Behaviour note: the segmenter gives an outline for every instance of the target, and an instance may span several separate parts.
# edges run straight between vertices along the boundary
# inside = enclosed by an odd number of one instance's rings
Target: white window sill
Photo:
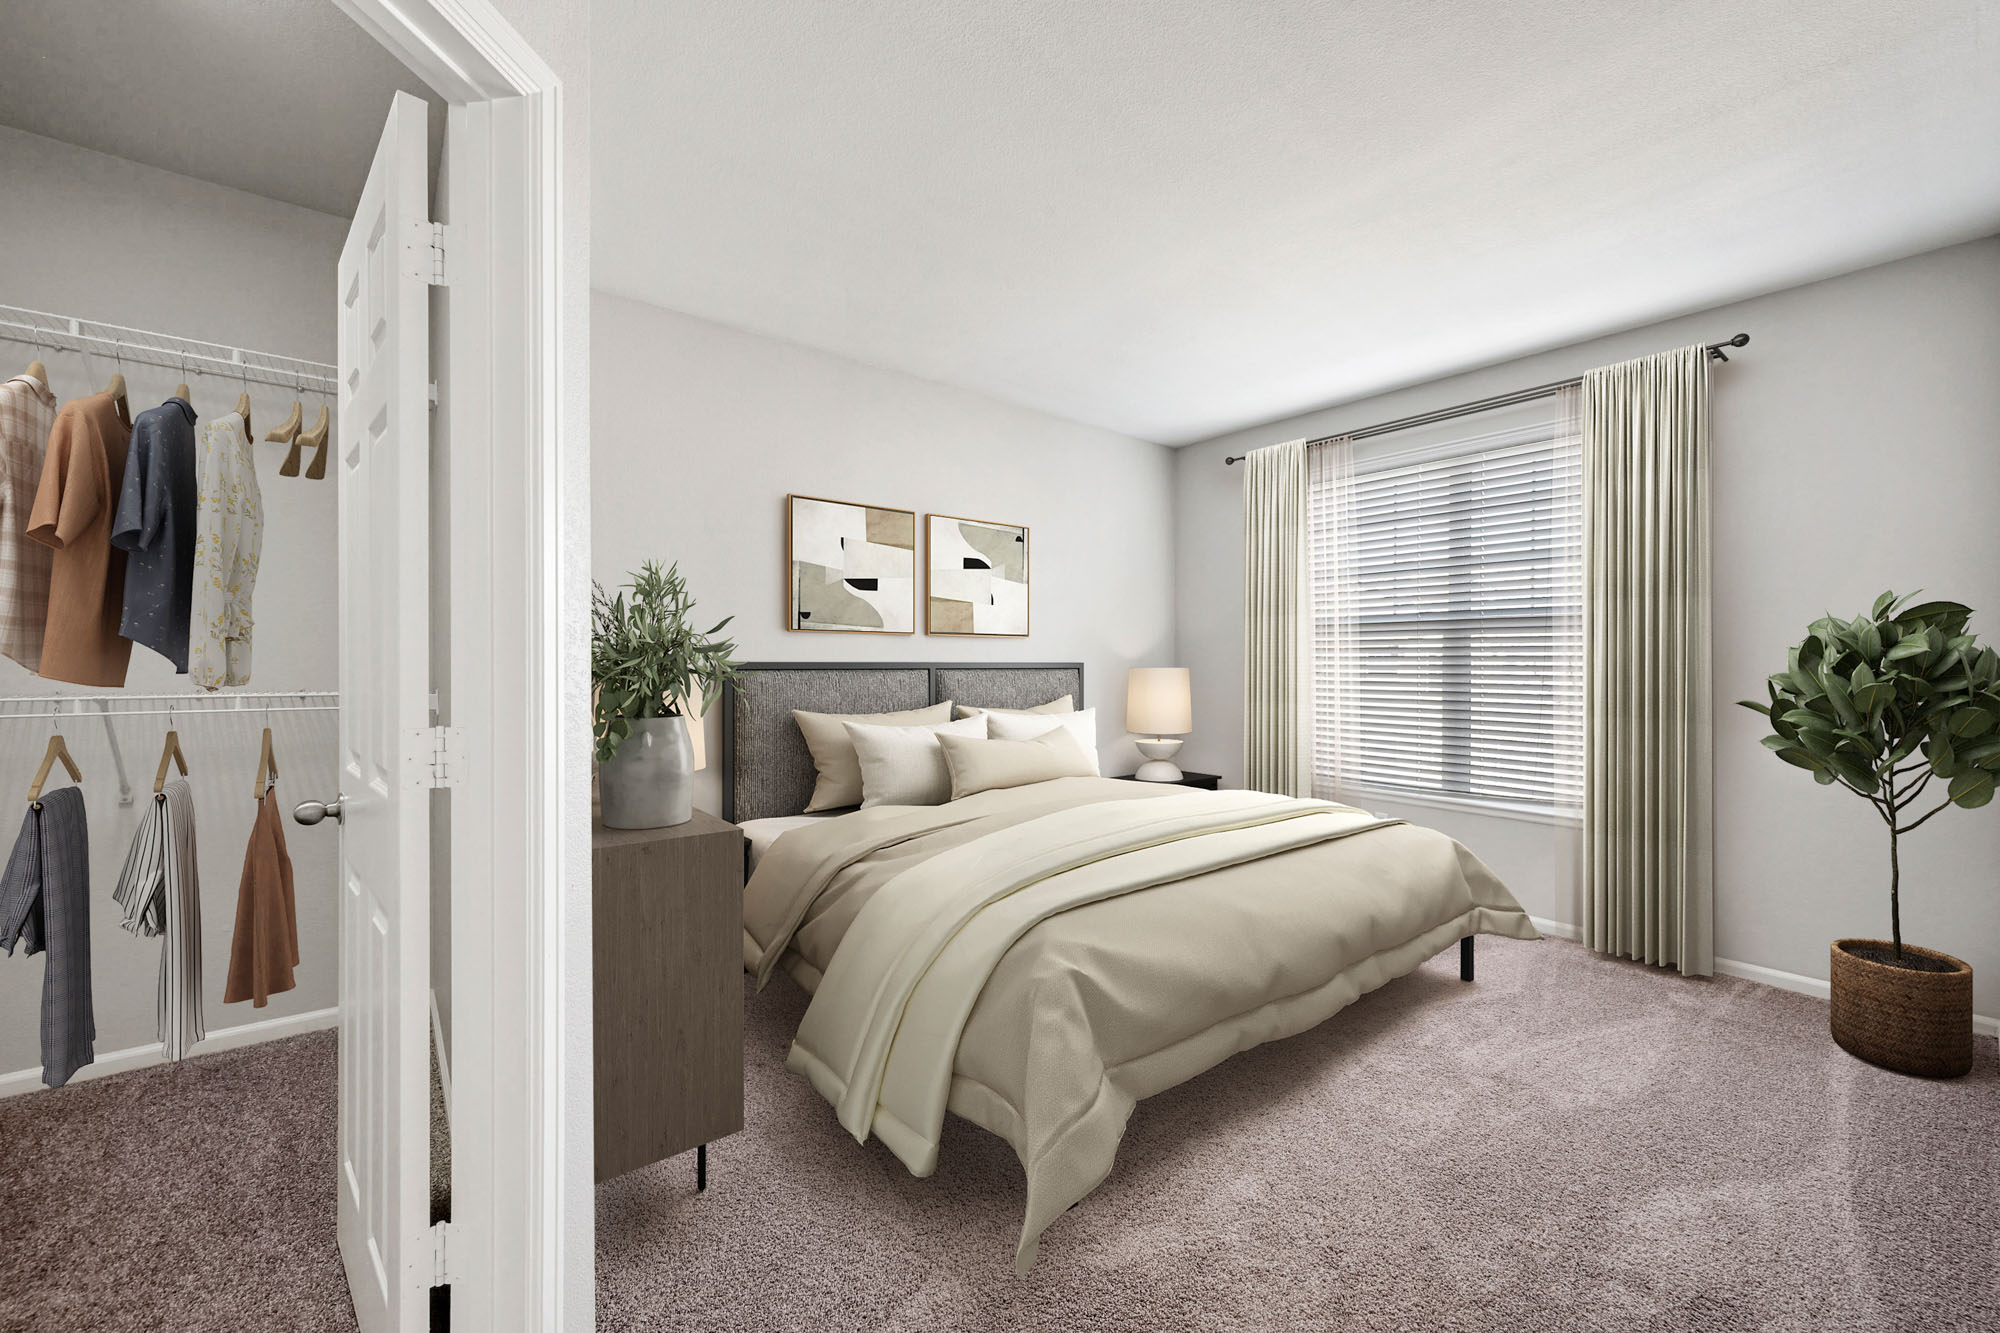
[[[1475,814],[1554,826],[1575,827],[1581,823],[1581,810],[1535,805],[1518,804],[1432,793],[1358,787],[1338,787],[1338,800],[1367,808],[1375,803],[1384,802]]]

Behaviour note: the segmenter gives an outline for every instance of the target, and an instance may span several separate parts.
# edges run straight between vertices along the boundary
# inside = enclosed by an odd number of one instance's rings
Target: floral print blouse
[[[251,444],[242,417],[233,412],[207,422],[198,450],[198,502],[189,634],[189,675],[204,690],[247,684],[251,676],[252,596],[261,554],[263,515]]]

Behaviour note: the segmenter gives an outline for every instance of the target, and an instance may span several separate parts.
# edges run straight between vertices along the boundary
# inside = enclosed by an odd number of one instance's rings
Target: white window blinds
[[[1315,620],[1314,769],[1317,795],[1355,788],[1436,795],[1525,807],[1565,809],[1579,804],[1581,785],[1581,503],[1579,438],[1568,425],[1541,424],[1420,449],[1355,454],[1356,446],[1342,441],[1316,449],[1309,520]]]

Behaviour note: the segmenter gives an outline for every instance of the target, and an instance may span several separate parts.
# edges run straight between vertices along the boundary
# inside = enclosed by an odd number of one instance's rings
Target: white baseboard
[[[212,1031],[190,1051],[190,1059],[338,1026],[339,1012],[336,1006],[304,1013],[277,1017]],[[166,1063],[158,1041],[146,1045],[98,1055],[94,1062],[76,1071],[69,1081],[70,1085]],[[42,1070],[37,1067],[0,1075],[0,1097],[14,1096],[43,1089]]]
[[[1574,925],[1531,916],[1530,920],[1542,934],[1574,941],[1580,939],[1580,930]]]
[[[1759,965],[1719,957],[1714,960],[1714,969],[1717,973],[1821,999],[1828,999],[1830,992],[1829,981]],[[1581,939],[1580,929],[1572,924],[1531,917],[1533,924],[1546,935],[1572,940]],[[2000,1036],[2000,1019],[1974,1014],[1973,1027],[1976,1034]]]
[[[453,1097],[450,1065],[436,989],[432,987],[429,992],[430,1024],[434,1053],[438,1066],[447,1126],[451,1126],[453,1119],[452,1103]]]

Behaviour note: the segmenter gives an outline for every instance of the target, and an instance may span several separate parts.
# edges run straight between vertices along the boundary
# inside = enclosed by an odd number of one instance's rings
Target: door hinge
[[[452,1281],[452,1271],[450,1261],[450,1237],[452,1233],[452,1225],[448,1220],[432,1224],[431,1229],[433,1264],[431,1286],[449,1286]]]
[[[425,281],[428,285],[443,286],[448,284],[446,258],[448,226],[442,223],[419,220],[412,223],[404,248],[404,270],[407,276]]]
[[[406,757],[410,779],[417,787],[446,788],[458,785],[462,760],[463,730],[457,727],[435,725],[414,731]]]

